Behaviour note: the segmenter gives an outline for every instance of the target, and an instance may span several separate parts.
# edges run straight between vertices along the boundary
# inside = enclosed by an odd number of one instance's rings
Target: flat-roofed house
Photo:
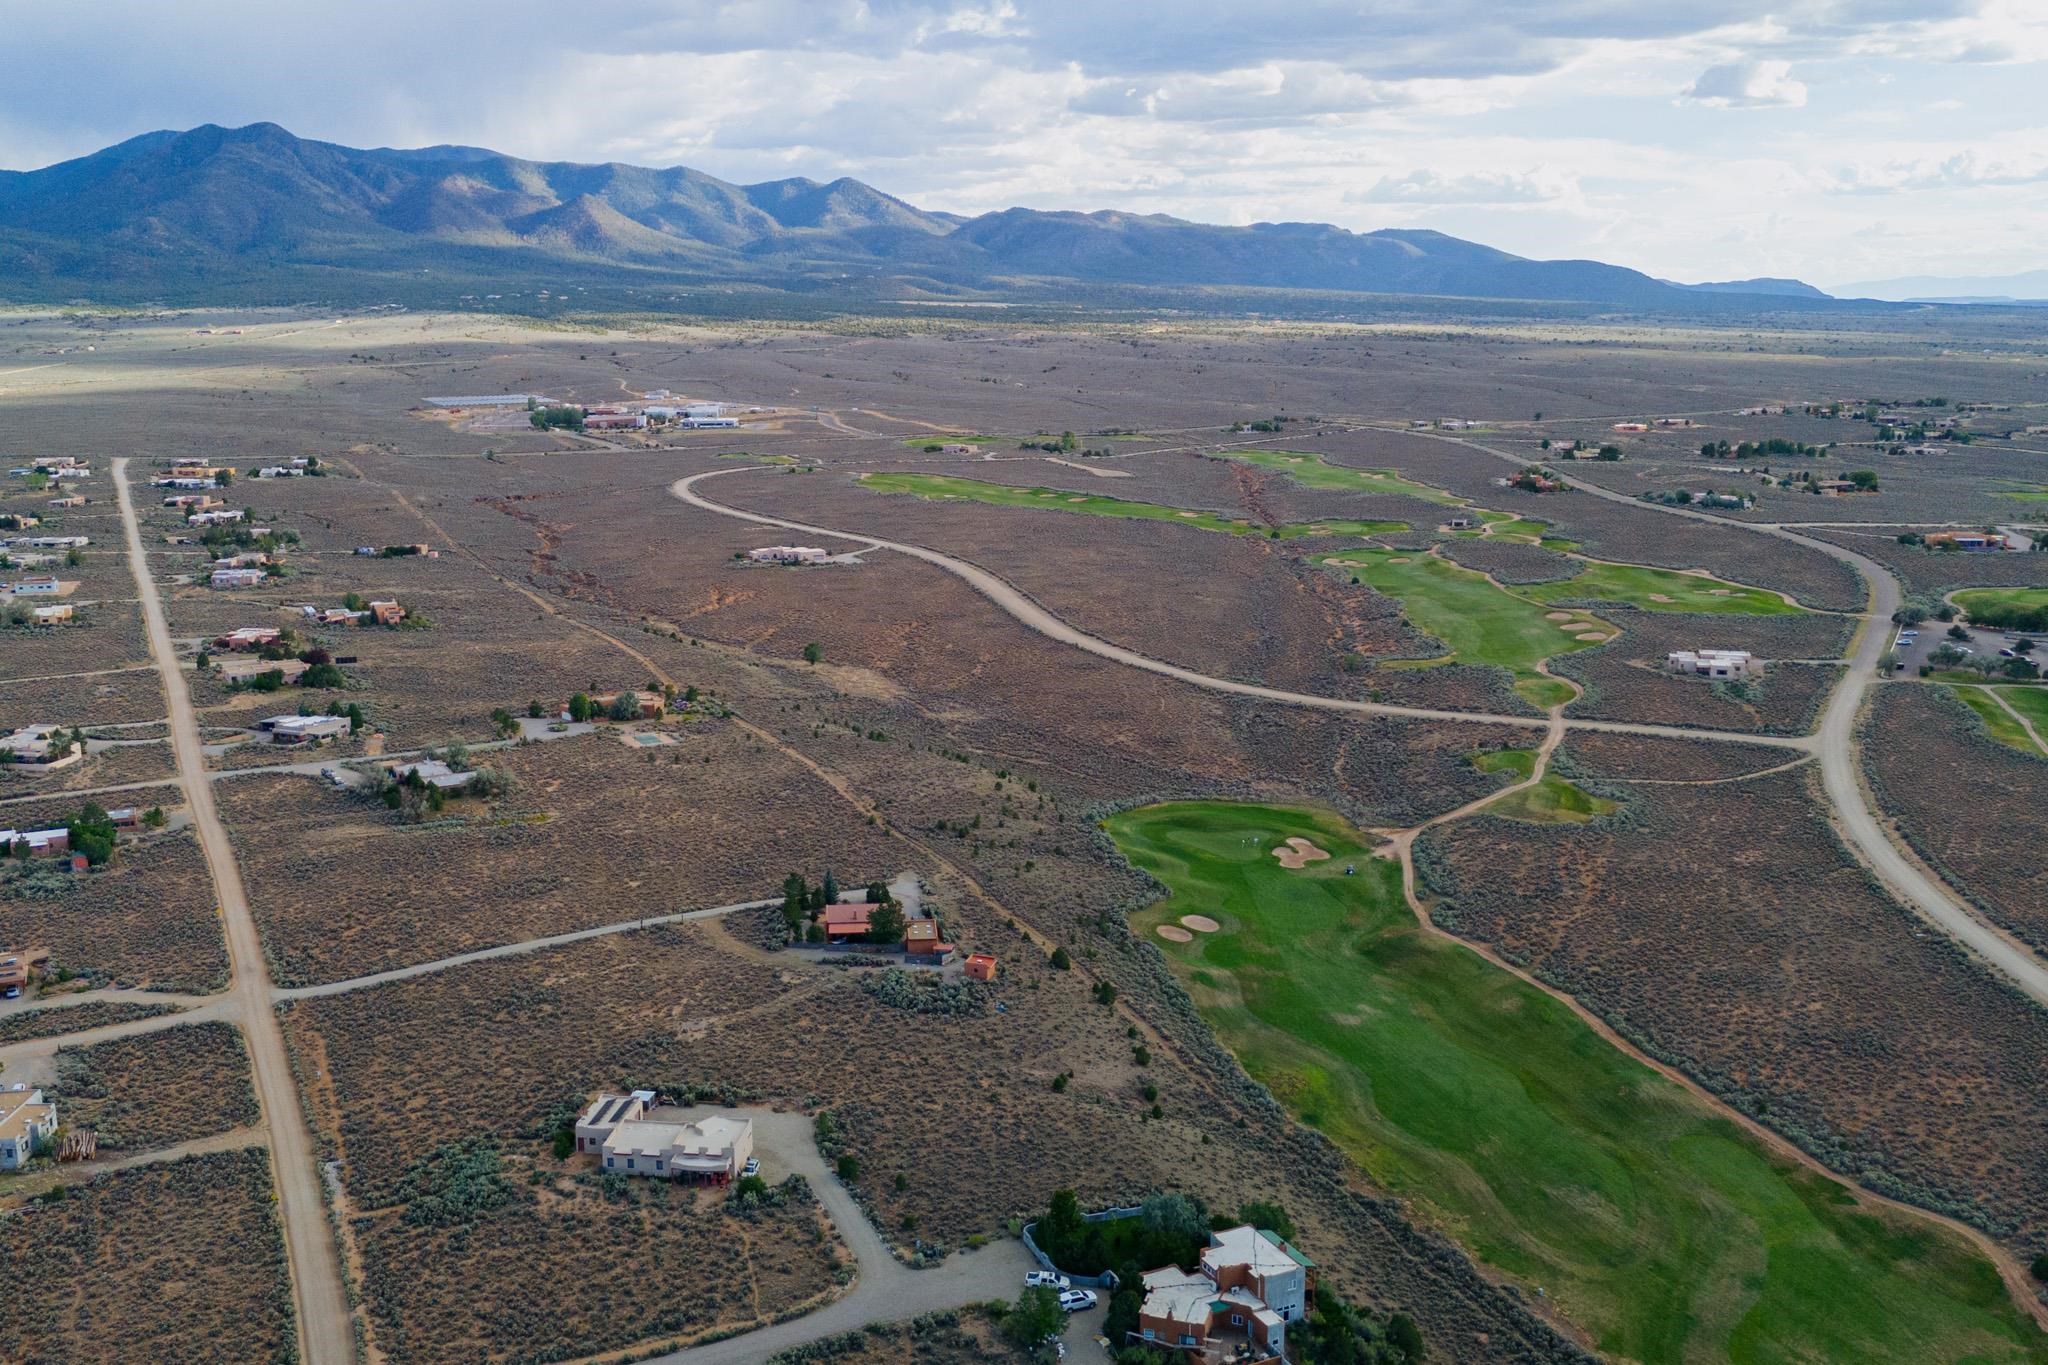
[[[40,1089],[18,1082],[0,1090],[0,1170],[13,1171],[22,1169],[35,1154],[38,1147],[53,1141],[57,1126],[57,1111],[54,1103],[46,1102]]]
[[[1667,670],[1675,674],[1706,677],[1718,680],[1731,680],[1749,677],[1761,672],[1763,666],[1750,652],[1738,650],[1702,649],[1670,652],[1667,656]]]
[[[221,680],[232,683],[247,681],[273,671],[279,673],[281,681],[287,684],[296,683],[308,670],[310,665],[298,659],[272,660],[251,658],[224,660],[218,665]]]
[[[350,721],[344,716],[312,716],[284,715],[270,717],[258,722],[257,729],[271,733],[274,743],[281,745],[320,744],[334,739],[346,737],[350,732]]]
[[[238,628],[214,639],[211,646],[217,651],[242,652],[259,650],[278,641],[282,636],[279,628],[250,626]]]
[[[725,1183],[737,1177],[754,1150],[751,1120],[716,1114],[691,1119],[685,1110],[667,1106],[655,1107],[653,1092],[637,1091],[625,1096],[601,1093],[578,1117],[574,1129],[578,1151],[595,1154],[602,1169],[624,1174]]]
[[[233,589],[259,586],[264,581],[265,571],[259,568],[227,568],[212,570],[209,581],[211,587],[218,589]]]
[[[1179,1352],[1202,1362],[1275,1359],[1285,1356],[1287,1323],[1301,1319],[1314,1289],[1314,1264],[1272,1232],[1243,1226],[1212,1234],[1210,1246],[1202,1252],[1198,1273],[1169,1266],[1143,1275],[1139,1328],[1130,1340]]]

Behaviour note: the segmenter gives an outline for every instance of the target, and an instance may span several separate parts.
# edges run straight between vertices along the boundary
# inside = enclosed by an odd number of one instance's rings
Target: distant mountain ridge
[[[823,293],[859,287],[913,293],[1003,295],[1055,284],[1340,291],[1575,303],[1679,311],[1711,306],[1703,294],[1752,294],[1778,303],[1827,297],[1796,281],[1764,280],[1684,287],[1593,260],[1535,261],[1436,232],[1392,229],[1360,233],[1320,223],[1206,225],[1159,215],[1003,210],[968,219],[926,211],[856,180],[785,179],[741,186],[689,168],[529,161],[480,148],[359,149],[299,138],[273,123],[148,133],[87,156],[31,172],[0,172],[0,292],[13,296],[155,297],[273,281],[276,288],[351,293],[417,275],[459,282],[608,267],[651,286],[722,282]]]

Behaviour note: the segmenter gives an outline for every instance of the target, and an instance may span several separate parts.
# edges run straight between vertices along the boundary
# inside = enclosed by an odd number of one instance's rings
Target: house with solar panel
[[[601,1092],[578,1117],[574,1129],[577,1152],[594,1155],[603,1172],[723,1184],[737,1178],[753,1153],[752,1120],[716,1114],[692,1118],[687,1110],[659,1104],[655,1091],[638,1090],[625,1095]]]

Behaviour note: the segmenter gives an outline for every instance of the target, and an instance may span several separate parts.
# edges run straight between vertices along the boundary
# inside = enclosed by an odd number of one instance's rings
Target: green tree
[[[859,1160],[851,1152],[839,1156],[836,1165],[836,1173],[841,1181],[850,1184],[859,1182],[861,1169]]]
[[[901,910],[892,902],[884,902],[871,909],[867,938],[869,942],[880,944],[901,942],[905,929],[905,918]]]
[[[1111,1298],[1103,1326],[1103,1334],[1114,1344],[1125,1342],[1130,1333],[1139,1330],[1139,1320],[1142,1298],[1135,1289],[1124,1288],[1118,1290]]]
[[[606,716],[613,721],[630,721],[639,717],[641,705],[639,695],[628,688],[620,692],[606,708]]]
[[[839,899],[839,889],[833,872],[828,868],[825,873],[821,886],[823,898],[827,904],[837,903]]]
[[[71,852],[85,855],[90,866],[101,866],[113,858],[116,838],[115,828],[106,810],[95,802],[88,802],[67,822]]]
[[[806,644],[802,651],[802,657],[806,663],[814,665],[820,662],[822,658],[822,646],[817,642],[813,641]]]
[[[519,726],[516,718],[503,707],[492,710],[491,719],[495,730],[501,737],[508,738],[517,733]]]
[[[1297,1234],[1291,1218],[1282,1206],[1277,1203],[1268,1201],[1252,1201],[1241,1205],[1238,1212],[1239,1223],[1261,1229],[1271,1231],[1284,1240],[1293,1241]]]
[[[1004,1318],[1003,1331],[1016,1346],[1029,1349],[1060,1333],[1065,1326],[1066,1314],[1059,1302],[1057,1291],[1048,1286],[1034,1286],[1024,1290]]]
[[[568,712],[571,720],[577,722],[587,722],[591,719],[594,709],[593,703],[585,693],[579,692],[570,697]]]
[[[1071,967],[1071,958],[1064,946],[1057,946],[1050,957],[1050,963],[1055,969],[1064,971]]]

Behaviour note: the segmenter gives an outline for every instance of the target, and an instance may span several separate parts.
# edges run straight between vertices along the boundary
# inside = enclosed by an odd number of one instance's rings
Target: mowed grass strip
[[[1370,550],[1333,555],[1326,562],[1345,569],[1375,591],[1398,600],[1414,625],[1447,644],[1457,662],[1503,667],[1514,674],[1516,691],[1536,706],[1549,706],[1572,698],[1570,685],[1537,672],[1537,665],[1552,657],[1592,647],[1617,633],[1616,628],[1582,611],[1569,612],[1565,620],[1548,620],[1553,609],[1505,590],[1484,574],[1421,551]],[[1580,640],[1578,635],[1598,634],[1600,639]]]
[[[2048,587],[2010,587],[2006,588],[1975,588],[1956,591],[1952,595],[1953,602],[1967,614],[1993,607],[2014,607],[2032,609],[2048,607]]]
[[[2024,726],[2000,704],[2000,697],[1984,686],[1954,685],[1955,694],[1981,718],[1989,735],[2000,743],[2034,756],[2048,756],[2028,735]],[[2037,689],[2007,687],[1999,689],[1999,694],[2014,703],[2014,708],[2034,723],[2037,732],[2048,733],[2048,696]],[[2022,693],[2030,694],[2023,704],[2020,698]]]
[[[1414,1201],[1480,1258],[1544,1290],[1612,1356],[1640,1361],[2048,1361],[2048,1338],[2012,1304],[1995,1268],[1964,1239],[1933,1223],[1863,1205],[1847,1187],[1774,1155],[1734,1123],[1607,1043],[1566,1007],[1461,947],[1425,935],[1403,904],[1397,867],[1371,856],[1356,831],[1325,812],[1199,801],[1148,807],[1103,822],[1126,858],[1167,885],[1170,899],[1132,918],[1146,940],[1160,922],[1197,912],[1219,920],[1221,931],[1159,946],[1225,1044],[1295,1114],[1339,1142],[1380,1185]],[[1333,855],[1298,872],[1280,869],[1271,848],[1299,835]]]
[[[860,476],[860,485],[876,492],[914,495],[929,500],[959,499],[999,506],[1026,507],[1092,515],[1161,521],[1235,535],[1266,534],[1288,539],[1312,535],[1349,535],[1361,537],[1409,529],[1405,522],[1332,519],[1270,527],[1246,519],[1100,495],[1075,493],[1067,490],[998,484],[946,475],[903,473],[871,473]]]
[[[1306,487],[1322,490],[1405,495],[1447,506],[1467,506],[1467,500],[1441,489],[1404,478],[1391,469],[1364,469],[1332,464],[1320,454],[1279,450],[1247,449],[1218,452],[1214,457],[1276,470]]]
[[[1775,593],[1706,576],[1652,567],[1602,561],[1585,561],[1584,570],[1570,578],[1520,587],[1518,591],[1537,601],[1548,603],[1579,601],[1623,602],[1646,611],[1706,614],[1776,615],[1801,613],[1805,610]]]

